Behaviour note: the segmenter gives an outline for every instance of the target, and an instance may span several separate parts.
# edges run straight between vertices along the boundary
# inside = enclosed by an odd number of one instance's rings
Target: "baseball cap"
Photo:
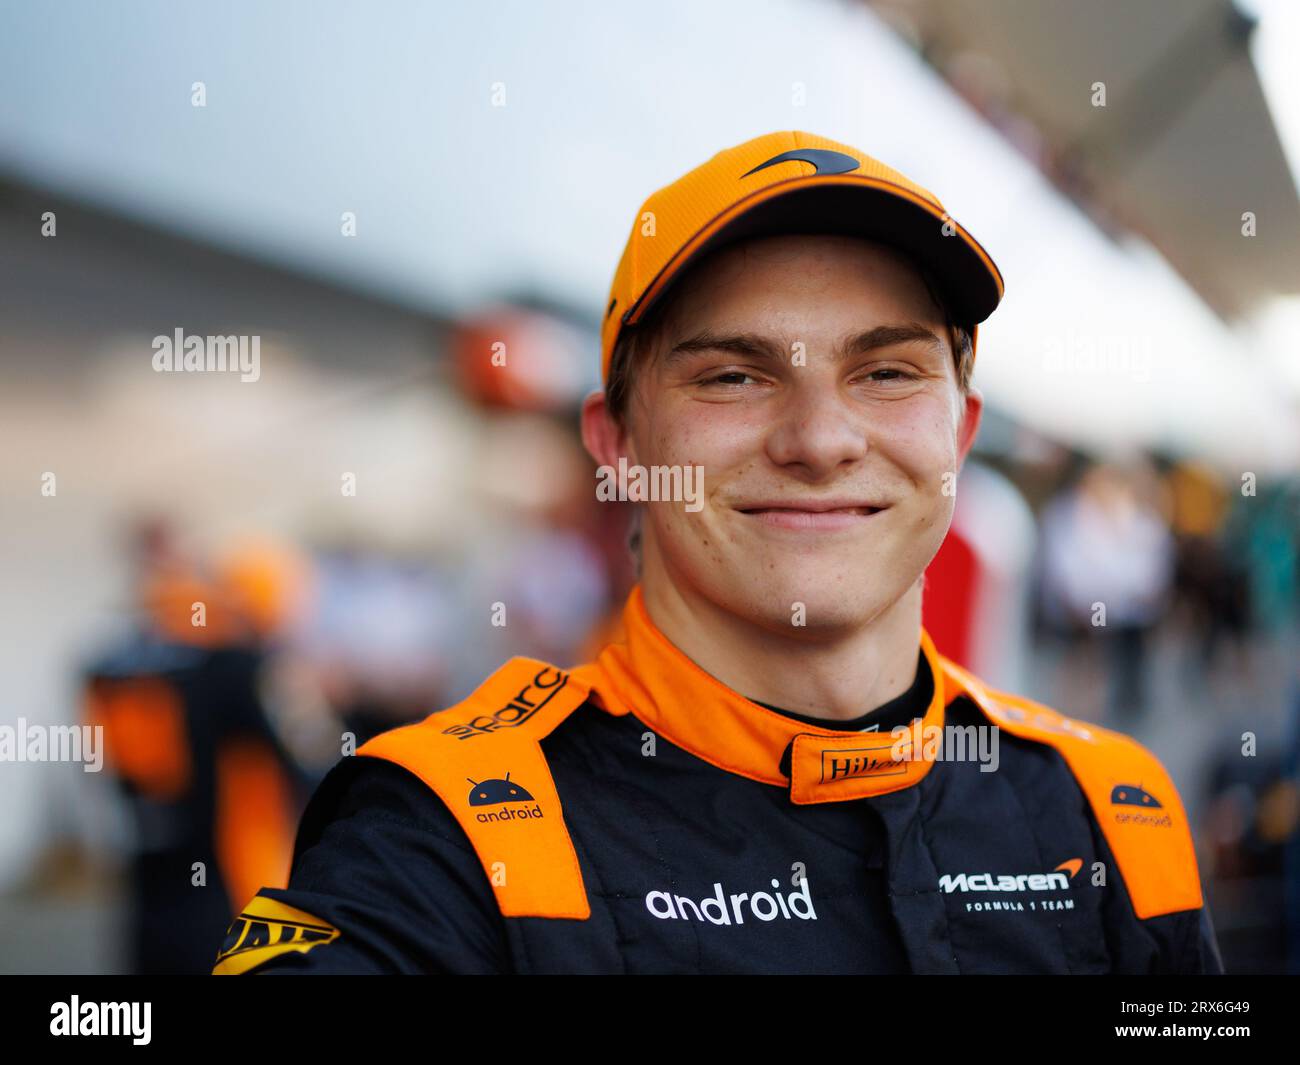
[[[614,346],[624,330],[632,328],[693,262],[725,245],[745,238],[792,233],[828,233],[863,236],[911,255],[932,274],[956,323],[968,326],[977,340],[977,326],[995,310],[1005,290],[1002,275],[984,248],[949,215],[934,194],[859,149],[803,131],[781,131],[760,136],[723,151],[650,196],[639,209],[611,286],[602,328],[602,378],[607,380]]]

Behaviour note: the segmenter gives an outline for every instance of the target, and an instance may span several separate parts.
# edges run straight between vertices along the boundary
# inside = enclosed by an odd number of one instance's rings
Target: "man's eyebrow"
[[[705,329],[675,344],[665,355],[665,362],[670,363],[699,351],[726,351],[737,355],[761,359],[784,360],[790,352],[777,340],[766,335],[750,332],[720,333]],[[906,343],[920,342],[935,349],[938,354],[944,351],[944,342],[932,330],[914,322],[899,324],[883,325],[851,335],[840,344],[836,352],[838,357],[845,358],[863,354],[875,349]]]
[[[842,357],[863,354],[874,349],[918,341],[935,349],[937,353],[943,353],[945,344],[932,330],[914,322],[904,324],[879,326],[852,336],[842,344],[839,350]]]
[[[698,351],[724,351],[743,356],[766,359],[783,359],[787,353],[774,338],[751,332],[730,333],[724,334],[705,329],[675,344],[665,355],[665,362],[670,363]]]

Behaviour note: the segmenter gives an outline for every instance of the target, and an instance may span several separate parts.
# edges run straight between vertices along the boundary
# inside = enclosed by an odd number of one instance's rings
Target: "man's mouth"
[[[819,531],[859,528],[888,507],[875,504],[828,501],[809,501],[795,503],[787,502],[749,506],[737,508],[742,513],[772,527],[787,529]]]

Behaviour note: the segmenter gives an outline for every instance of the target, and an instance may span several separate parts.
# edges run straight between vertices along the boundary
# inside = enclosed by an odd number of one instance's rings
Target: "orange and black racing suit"
[[[654,628],[637,588],[624,611],[625,636],[589,664],[567,672],[541,662],[514,658],[463,703],[377,737],[333,769],[314,796],[299,828],[289,887],[259,891],[232,924],[216,960],[216,973],[438,972],[468,973],[1221,973],[1184,807],[1161,763],[1132,739],[988,687],[937,652],[923,629],[916,681],[907,693],[843,729],[754,703],[703,672]]]

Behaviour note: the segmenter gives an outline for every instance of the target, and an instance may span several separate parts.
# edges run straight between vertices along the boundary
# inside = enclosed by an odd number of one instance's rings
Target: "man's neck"
[[[683,589],[650,566],[641,580],[646,609],[655,626],[690,659],[729,688],[752,699],[808,715],[837,720],[852,719],[904,693],[915,680],[918,661],[922,583],[919,579],[901,598],[865,626],[819,639],[809,630],[787,636],[732,614],[713,602]]]

